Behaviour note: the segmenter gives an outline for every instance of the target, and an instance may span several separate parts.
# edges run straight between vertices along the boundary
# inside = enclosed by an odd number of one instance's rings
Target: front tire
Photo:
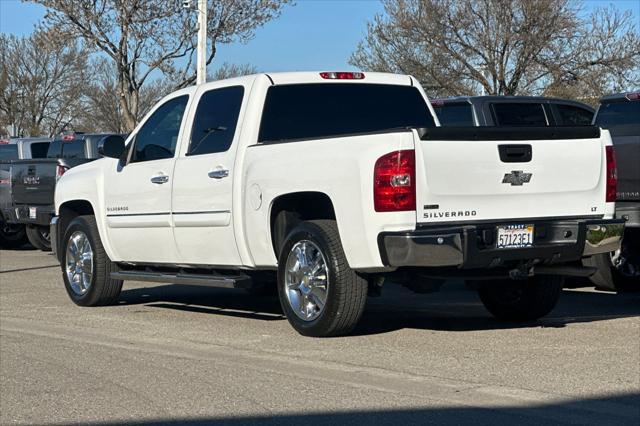
[[[72,301],[79,306],[97,306],[113,304],[117,299],[124,281],[111,279],[110,273],[116,270],[116,265],[108,258],[101,241],[94,216],[80,216],[72,220],[65,232],[61,247],[61,265],[64,283],[67,292]]]
[[[300,223],[286,238],[278,260],[278,290],[280,302],[286,316],[293,328],[302,335],[316,337],[324,337],[344,335],[350,333],[358,322],[364,310],[368,289],[368,282],[349,267],[341,244],[336,222],[332,220],[314,220]]]
[[[29,241],[35,248],[44,251],[51,251],[51,247],[50,232],[49,228],[45,226],[27,225],[26,228],[26,234]]]
[[[510,321],[532,321],[540,318],[551,312],[557,303],[564,284],[564,279],[560,276],[548,276],[544,275],[535,277],[522,281],[514,281],[508,280],[483,283],[478,291],[481,301],[490,313],[499,320]]]

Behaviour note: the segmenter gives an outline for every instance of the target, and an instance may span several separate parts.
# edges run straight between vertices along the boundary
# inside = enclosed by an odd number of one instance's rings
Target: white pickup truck
[[[472,280],[488,310],[501,320],[533,320],[549,313],[558,299],[565,275],[590,275],[595,269],[579,266],[581,257],[616,250],[620,243],[624,221],[614,220],[615,166],[609,133],[595,127],[495,128],[441,128],[422,88],[412,76],[350,72],[257,74],[204,84],[174,92],[154,107],[125,141],[116,135],[104,140],[98,149],[105,158],[69,170],[56,186],[52,239],[69,297],[80,306],[108,305],[117,299],[124,280],[145,281],[251,289],[254,294],[277,288],[283,310],[293,327],[304,336],[331,336],[349,333],[360,319],[368,294],[375,295],[385,281],[400,282],[418,291],[433,291],[448,276]]]

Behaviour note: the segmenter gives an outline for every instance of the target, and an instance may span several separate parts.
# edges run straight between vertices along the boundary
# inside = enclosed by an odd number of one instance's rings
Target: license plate
[[[29,210],[29,218],[32,219],[36,219],[37,211],[36,207],[30,207]]]
[[[518,248],[531,247],[533,243],[534,233],[534,225],[506,225],[497,227],[497,241],[496,248]]]

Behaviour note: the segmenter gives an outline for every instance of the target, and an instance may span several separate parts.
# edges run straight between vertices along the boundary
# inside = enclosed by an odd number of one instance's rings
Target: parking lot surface
[[[475,294],[454,281],[437,294],[416,295],[401,287],[389,286],[380,298],[370,298],[362,321],[352,336],[318,340],[297,335],[283,317],[276,298],[256,298],[239,291],[184,286],[126,282],[117,306],[83,309],[72,304],[64,291],[60,270],[52,255],[32,250],[0,251],[0,423],[5,424],[266,424],[599,424],[640,424],[640,293],[617,295],[582,289],[565,291],[555,312],[538,322],[524,325],[497,322],[486,312]]]

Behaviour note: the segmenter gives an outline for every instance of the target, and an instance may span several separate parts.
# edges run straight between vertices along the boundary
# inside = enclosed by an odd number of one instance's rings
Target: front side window
[[[497,126],[546,126],[548,125],[542,104],[538,103],[521,103],[499,102],[492,105],[495,121]]]
[[[175,153],[181,123],[188,100],[188,96],[184,95],[170,100],[165,103],[156,110],[149,118],[140,129],[135,137],[134,146],[131,162],[151,161],[161,159],[172,158]]]
[[[189,149],[187,155],[198,155],[228,151],[233,140],[242,103],[244,89],[241,85],[208,91],[200,98],[194,120]]]

